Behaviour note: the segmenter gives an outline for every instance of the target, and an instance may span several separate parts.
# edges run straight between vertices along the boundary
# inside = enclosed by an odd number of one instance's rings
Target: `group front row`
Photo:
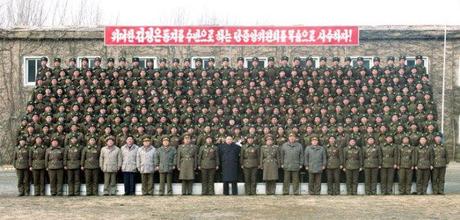
[[[227,137],[224,144],[217,146],[213,144],[213,138],[208,136],[204,145],[199,147],[191,143],[191,136],[184,136],[182,145],[177,148],[171,146],[167,137],[163,138],[161,147],[153,147],[150,138],[145,137],[141,146],[135,145],[133,137],[128,137],[125,144],[120,148],[114,145],[114,137],[107,137],[105,146],[101,149],[96,144],[96,137],[89,138],[87,146],[81,147],[78,143],[77,137],[72,137],[69,145],[62,148],[57,138],[53,138],[49,148],[43,145],[43,140],[38,135],[33,146],[26,146],[26,140],[21,140],[15,150],[13,164],[17,171],[19,196],[29,195],[29,174],[31,170],[35,196],[45,195],[45,170],[49,175],[51,195],[63,195],[63,171],[67,172],[68,196],[80,195],[80,170],[84,171],[87,196],[98,195],[98,176],[101,169],[104,175],[104,195],[116,195],[116,176],[118,171],[122,171],[126,195],[135,195],[135,173],[139,172],[141,176],[143,195],[153,195],[153,179],[155,171],[159,173],[160,186],[159,195],[165,195],[165,181],[167,185],[166,195],[172,195],[172,173],[176,168],[179,172],[179,178],[182,182],[182,195],[191,195],[196,169],[201,172],[202,195],[214,195],[214,180],[217,170],[221,169],[224,195],[229,195],[229,184],[232,185],[232,195],[238,194],[237,189],[238,172],[243,169],[246,195],[256,195],[256,179],[258,171],[262,169],[263,179],[266,183],[266,194],[271,195],[275,194],[276,182],[279,178],[278,171],[283,170],[283,194],[287,196],[292,182],[294,195],[299,195],[299,171],[304,167],[308,172],[308,190],[310,195],[319,195],[321,190],[321,177],[324,172],[327,177],[327,191],[329,195],[340,195],[340,176],[343,170],[346,177],[346,189],[348,195],[357,195],[358,175],[364,169],[365,194],[374,196],[377,192],[378,176],[380,172],[381,194],[393,194],[393,184],[396,171],[399,178],[399,194],[411,194],[412,178],[416,175],[416,194],[425,194],[431,177],[433,194],[443,194],[446,167],[449,162],[447,152],[441,141],[441,135],[436,136],[432,145],[428,145],[428,140],[421,136],[418,147],[410,145],[409,137],[403,137],[401,146],[394,144],[392,136],[385,137],[385,143],[377,145],[374,137],[368,137],[364,146],[358,146],[355,139],[351,138],[347,141],[347,146],[340,146],[336,143],[334,135],[328,138],[328,143],[320,146],[317,137],[311,137],[311,145],[304,147],[297,141],[296,134],[291,133],[287,142],[280,146],[274,145],[271,135],[266,137],[266,144],[262,146],[255,146],[253,137],[249,136],[242,145],[235,143],[231,136]]]

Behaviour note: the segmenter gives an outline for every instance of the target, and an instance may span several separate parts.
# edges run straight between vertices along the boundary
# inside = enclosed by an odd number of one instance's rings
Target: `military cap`
[[[243,57],[239,57],[238,56],[237,61],[244,61],[244,58]]]
[[[54,58],[54,62],[61,62],[61,58],[56,58],[58,57]]]
[[[300,61],[301,59],[301,58],[297,56],[295,58],[294,56],[294,61],[297,61],[295,60]]]
[[[114,62],[115,61],[114,58],[111,57],[106,60],[109,62]]]
[[[344,60],[347,61],[351,61],[351,57],[347,56],[347,58],[346,56]]]
[[[145,60],[147,61],[145,62],[152,62],[153,64],[154,60],[153,58],[149,58]]]
[[[185,57],[184,62],[191,62],[191,59],[190,58],[186,58]]]
[[[273,140],[273,137],[270,135],[268,135],[268,137],[267,135],[265,139],[268,140]]]
[[[183,139],[184,137],[184,139],[188,138],[192,138],[191,137],[189,134],[185,134],[187,135],[184,135]]]
[[[126,58],[125,57],[121,57],[120,56],[119,61],[126,61]]]
[[[88,62],[88,58],[86,57],[84,57],[80,60]]]
[[[143,142],[149,142],[152,140],[148,137],[144,137],[143,140]]]
[[[101,62],[103,60],[99,57],[97,57],[96,56],[95,61],[97,61]]]
[[[423,56],[422,55],[418,55],[417,54],[416,59],[423,59]]]
[[[293,132],[292,132],[288,134],[290,135],[288,136],[294,136],[295,137],[297,135]]]
[[[71,61],[76,62],[76,58],[71,58],[70,57],[69,62],[73,62]]]
[[[47,57],[41,57],[40,61],[41,60],[42,61],[46,61],[47,63],[48,59]]]
[[[320,61],[327,61],[327,58],[323,56],[321,58],[320,56]]]
[[[110,140],[115,141],[115,138],[112,136],[108,136],[105,140],[106,142]]]
[[[275,58],[273,57],[268,57],[268,61],[275,61]]]
[[[317,140],[318,142],[318,137],[314,136],[310,139],[313,140]]]
[[[357,61],[364,61],[364,58],[362,57],[357,57]]]
[[[56,136],[55,136],[51,138],[51,141],[59,141],[58,137]]]
[[[402,55],[399,57],[399,60],[406,60],[406,56]]]
[[[163,136],[162,141],[167,140],[169,141],[169,138],[168,137],[164,137]]]
[[[338,57],[333,57],[333,61],[335,61],[340,62],[340,58]]]
[[[196,57],[195,62],[202,62],[202,59],[201,58],[197,58]]]
[[[175,63],[179,63],[180,62],[179,58],[173,58],[173,62]]]
[[[252,135],[248,135],[246,139],[254,139],[254,136]]]
[[[132,60],[132,62],[139,62],[139,58],[137,57],[133,57]]]
[[[286,56],[282,56],[281,59],[283,61],[287,61],[290,59]]]
[[[373,61],[379,61],[380,63],[380,57],[374,57]]]
[[[215,62],[215,59],[213,58],[209,58],[208,61],[211,62]]]
[[[228,63],[229,59],[228,57],[226,57],[222,58],[223,63],[225,61],[227,61]]]
[[[395,61],[395,57],[393,56],[388,56],[387,59],[388,62],[390,60]]]
[[[259,58],[258,57],[254,57],[253,56],[252,61],[259,61]]]

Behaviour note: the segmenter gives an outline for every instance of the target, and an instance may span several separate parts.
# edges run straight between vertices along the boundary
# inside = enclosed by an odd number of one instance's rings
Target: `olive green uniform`
[[[433,151],[434,157],[433,161],[432,182],[433,194],[444,194],[444,190],[445,176],[447,164],[449,163],[448,153],[446,147],[442,144],[434,144],[433,147]]]
[[[382,159],[381,156],[381,148],[374,144],[372,145],[366,145],[363,149],[363,162],[365,182],[365,193],[368,195],[376,195],[377,191],[377,180],[379,168]]]
[[[45,165],[48,171],[48,173],[50,181],[50,187],[51,195],[54,196],[59,195],[57,196],[62,196],[63,192],[63,179],[64,157],[64,151],[62,148],[58,147],[55,148],[53,147],[47,149],[45,157]]]
[[[414,156],[415,152],[414,147],[409,144],[402,144],[398,149],[399,153],[398,154],[398,160],[397,165],[398,163],[399,188],[399,192],[402,196],[403,195],[411,194],[412,180],[413,176],[414,160]]]
[[[350,195],[357,195],[357,191],[358,183],[359,172],[362,166],[363,159],[362,152],[361,148],[357,146],[352,146],[350,145],[343,149],[343,162],[344,162],[343,166],[345,170],[346,178],[347,194]]]
[[[418,145],[420,146],[415,149],[415,156],[414,161],[415,159],[416,173],[416,186],[417,194],[422,195],[426,194],[427,189],[430,178],[430,171],[431,167],[433,164],[433,153],[432,148],[426,145]]]
[[[178,147],[177,154],[177,167],[180,172],[179,175],[179,179],[182,180],[182,195],[191,195],[192,193],[193,181],[195,177],[195,171],[197,167],[197,155],[198,150],[196,145],[188,144],[187,145],[183,144]]]
[[[13,165],[16,170],[16,172],[18,180],[17,185],[19,193],[19,196],[28,195],[29,195],[30,191],[29,164],[29,147],[26,145],[20,146],[22,145],[18,145],[18,147],[14,150],[13,161]]]
[[[340,167],[342,166],[343,162],[343,157],[342,148],[337,144],[327,144],[326,146],[327,166],[326,164],[327,186],[327,190],[329,195],[339,195],[340,193],[340,171],[341,173]]]
[[[241,149],[240,163],[243,169],[245,185],[245,194],[248,195],[255,195],[256,193],[257,179],[256,181],[257,176],[257,172],[259,163],[259,149],[256,145],[252,144],[244,144]]]
[[[37,196],[41,195],[41,196],[45,195],[45,161],[46,147],[43,145],[34,145],[30,148],[29,155],[29,165],[32,169],[33,180],[34,186],[34,195]]]
[[[220,162],[218,150],[217,146],[205,144],[205,145],[201,146],[198,153],[198,165],[200,169],[201,173],[202,187],[202,195],[215,195],[214,189],[214,185],[215,173],[218,166]]]
[[[82,149],[81,158],[81,166],[83,169],[85,174],[86,188],[86,194],[87,196],[98,195],[98,186],[99,166],[100,148],[95,145],[88,145]]]
[[[279,178],[278,174],[278,170],[280,166],[280,156],[279,147],[276,145],[263,145],[260,150],[260,158],[259,160],[261,169],[263,170],[263,180],[266,181],[266,194],[269,195],[274,195],[276,190],[276,182]]]
[[[80,195],[80,187],[81,153],[81,149],[80,145],[76,144],[70,144],[65,148],[64,155],[64,165],[67,171],[68,194],[69,196]]]
[[[386,143],[382,146],[381,151],[381,155],[382,153],[381,160],[381,193],[387,195],[392,194],[393,192],[394,174],[395,168],[397,164],[397,157],[398,159],[397,152],[398,152],[396,146],[393,144],[391,144]]]

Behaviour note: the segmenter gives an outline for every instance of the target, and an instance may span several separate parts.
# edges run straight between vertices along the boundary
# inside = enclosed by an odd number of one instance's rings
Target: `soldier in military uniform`
[[[22,136],[19,141],[19,145],[14,149],[13,160],[13,165],[16,170],[18,181],[17,185],[19,193],[18,196],[20,196],[29,195],[30,191],[29,167],[29,147],[26,143],[26,139]]]
[[[399,195],[406,195],[411,194],[412,180],[413,176],[414,162],[414,157],[415,151],[414,147],[410,144],[410,140],[407,135],[402,138],[402,145],[398,149],[398,160],[397,164],[398,164],[399,187]]]
[[[296,136],[294,132],[289,134],[288,142],[284,143],[281,147],[280,156],[281,154],[281,166],[284,170],[283,193],[283,195],[289,195],[289,190],[291,179],[292,177],[292,182],[294,193],[294,195],[300,195],[299,187],[300,181],[299,175],[299,171],[303,166],[304,156],[303,147],[300,143],[296,141]]]
[[[433,151],[433,163],[432,178],[432,182],[433,194],[444,194],[444,188],[446,168],[449,162],[449,160],[448,153],[446,148],[442,143],[442,138],[440,134],[436,134],[434,138]]]
[[[138,171],[141,173],[142,191],[142,195],[153,195],[153,184],[154,186],[153,180],[155,169],[155,159],[156,149],[151,144],[151,139],[148,137],[144,137],[143,142],[143,146],[138,149],[136,163]]]
[[[50,190],[52,196],[62,196],[63,192],[63,179],[64,157],[64,150],[60,146],[57,139],[53,139],[51,144],[51,148],[46,149],[45,162],[45,167],[48,172],[50,181]]]
[[[250,136],[248,136],[246,141],[241,148],[241,152],[240,161],[241,167],[243,170],[245,186],[245,195],[256,195],[257,178],[256,180],[257,175],[259,155],[259,147],[254,144],[254,138],[251,134]]]
[[[162,147],[157,149],[157,153],[155,157],[155,162],[156,170],[158,170],[160,174],[160,183],[159,196],[163,196],[165,192],[165,182],[167,182],[167,195],[172,195],[173,191],[172,190],[172,173],[176,166],[176,149],[170,145],[168,136],[162,139]]]
[[[98,186],[99,166],[100,148],[96,144],[96,137],[90,137],[86,146],[82,149],[81,156],[81,169],[85,172],[86,191],[86,195],[89,196],[98,195]]]
[[[29,155],[29,165],[31,172],[32,170],[34,189],[34,195],[37,196],[44,196],[45,194],[45,168],[46,170],[45,161],[46,148],[47,147],[42,144],[42,139],[39,135],[35,139],[35,144],[30,148]]]
[[[321,177],[323,170],[325,170],[327,163],[327,158],[326,151],[323,146],[319,146],[319,141],[317,137],[311,137],[311,145],[307,146],[304,153],[304,162],[305,168],[309,174],[309,182],[308,186],[310,195],[319,195],[321,191]]]
[[[217,146],[212,143],[212,137],[207,135],[204,145],[200,146],[197,160],[198,164],[198,168],[201,172],[202,188],[202,195],[214,195],[214,181],[216,170],[219,169],[220,160]]]
[[[427,140],[423,135],[419,141],[419,145],[415,151],[414,161],[416,173],[416,189],[418,195],[425,195],[427,191],[428,184],[430,179],[430,172],[433,168],[433,149],[427,145]]]
[[[377,181],[379,169],[381,168],[381,163],[382,158],[381,147],[375,144],[375,140],[372,136],[367,138],[367,143],[363,149],[363,165],[364,169],[365,187],[365,191],[366,195],[376,195],[377,191]]]
[[[67,172],[68,193],[68,196],[80,196],[80,186],[81,152],[81,145],[78,143],[77,136],[72,136],[70,139],[70,144],[65,147],[64,154],[64,168]]]
[[[327,166],[326,164],[327,183],[328,195],[340,195],[340,174],[342,167],[343,162],[343,157],[342,148],[335,140],[335,136],[330,136],[328,140],[328,144],[326,146]]]
[[[177,168],[179,171],[179,179],[182,180],[182,195],[192,195],[193,181],[195,177],[195,171],[197,167],[198,154],[198,150],[196,145],[191,144],[191,139],[190,135],[185,135],[183,139],[183,144],[178,146],[177,155]]]
[[[343,153],[343,170],[345,171],[346,177],[347,195],[357,195],[358,179],[359,173],[362,169],[362,165],[363,159],[362,152],[361,148],[356,145],[356,141],[354,138],[350,138],[349,141],[348,146],[344,148]]]
[[[263,171],[263,180],[266,181],[266,195],[274,195],[276,190],[276,182],[278,179],[278,170],[280,166],[280,156],[279,147],[273,144],[273,138],[270,136],[266,136],[266,144],[261,147],[260,152],[259,166]]]
[[[397,147],[393,143],[393,139],[391,134],[388,134],[385,138],[386,142],[382,145],[381,150],[381,193],[385,195],[389,195],[393,193],[394,173],[397,166],[397,159],[398,157],[397,152]]]

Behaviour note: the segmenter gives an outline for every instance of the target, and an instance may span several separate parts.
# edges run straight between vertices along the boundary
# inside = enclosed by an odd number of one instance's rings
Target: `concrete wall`
[[[444,30],[440,28],[431,26],[415,27],[398,26],[393,27],[379,26],[375,27],[361,27],[360,46],[304,47],[252,47],[207,47],[185,46],[176,47],[168,46],[153,47],[141,46],[119,46],[105,47],[103,41],[103,28],[89,29],[22,29],[0,30],[0,163],[11,163],[13,141],[16,137],[16,131],[21,117],[25,111],[25,106],[30,97],[32,87],[23,86],[23,56],[37,56],[60,57],[66,61],[71,57],[86,56],[116,57],[124,56],[129,59],[134,56],[148,56],[165,57],[170,59],[174,57],[183,58],[195,56],[214,56],[218,60],[225,56],[231,57],[232,64],[236,62],[236,57],[241,56],[247,57],[256,56],[262,57],[273,56],[278,59],[284,54],[290,57],[299,56],[365,56],[379,56],[383,58],[392,55],[396,57],[400,55],[414,56],[419,54],[429,58],[429,71],[434,90],[434,99],[437,103],[439,118],[439,127],[441,122],[441,104],[443,61],[443,40]],[[458,120],[460,113],[460,88],[455,85],[459,69],[460,51],[460,26],[448,27],[447,46],[444,127],[445,141],[451,155],[460,160],[460,150],[455,150],[458,134]]]

